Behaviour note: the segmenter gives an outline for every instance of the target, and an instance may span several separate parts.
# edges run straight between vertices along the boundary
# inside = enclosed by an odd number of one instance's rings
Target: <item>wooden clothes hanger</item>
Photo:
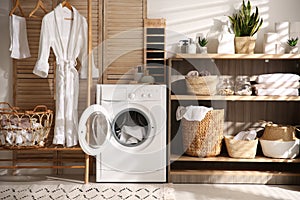
[[[14,6],[11,10],[9,14],[9,16],[12,16],[18,7],[19,9],[19,10],[21,14],[22,17],[25,17],[25,15],[21,7],[19,0],[16,0],[15,4],[14,1],[14,0],[11,1],[14,3]]]
[[[48,11],[46,9],[44,4],[42,0],[38,0],[35,7],[31,12],[29,15],[29,17],[33,17],[40,18],[40,16],[35,16],[34,14],[40,7],[45,13],[45,15]]]
[[[66,0],[65,0],[61,3],[62,5],[62,7],[66,7],[72,11],[73,13],[73,9],[70,3]]]

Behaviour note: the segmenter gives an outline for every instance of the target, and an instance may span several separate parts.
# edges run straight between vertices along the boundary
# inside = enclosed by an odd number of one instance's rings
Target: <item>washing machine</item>
[[[80,119],[78,132],[80,145],[85,153],[96,157],[96,182],[166,182],[167,154],[167,136],[166,89],[166,85],[116,84],[99,84],[96,91],[97,97],[96,104],[89,106],[83,113]]]

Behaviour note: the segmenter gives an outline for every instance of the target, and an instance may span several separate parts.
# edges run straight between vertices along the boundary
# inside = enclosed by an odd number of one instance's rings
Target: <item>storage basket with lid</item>
[[[224,115],[224,109],[219,109],[217,110],[212,110],[208,111],[203,120],[199,121],[189,121],[184,118],[181,120],[182,130],[183,146],[186,154],[191,156],[204,157],[209,157],[216,156],[220,154],[223,137]]]

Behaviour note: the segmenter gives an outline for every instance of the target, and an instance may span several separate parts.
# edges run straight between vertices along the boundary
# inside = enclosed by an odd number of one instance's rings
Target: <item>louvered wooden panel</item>
[[[103,50],[104,48],[103,57],[103,83],[127,83],[133,79],[133,68],[139,65],[143,64],[143,20],[146,15],[145,10],[146,4],[146,0],[129,0],[125,1],[121,0],[108,0],[104,2],[104,34]]]

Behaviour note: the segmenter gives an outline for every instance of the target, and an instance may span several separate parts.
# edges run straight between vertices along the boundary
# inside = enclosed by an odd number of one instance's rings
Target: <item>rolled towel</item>
[[[266,74],[258,75],[256,81],[258,83],[265,83],[282,82],[292,82],[299,81],[300,79],[299,75],[295,74],[285,73],[274,73],[272,74]]]
[[[293,82],[291,81],[285,82],[287,81],[283,82],[279,81],[278,82],[266,83],[255,84],[252,86],[256,89],[298,89],[300,84],[299,83],[298,81]]]
[[[199,72],[195,70],[191,71],[190,70],[187,74],[188,77],[193,76],[199,76]]]
[[[255,92],[257,96],[297,96],[299,95],[298,90],[299,89],[257,89]]]

